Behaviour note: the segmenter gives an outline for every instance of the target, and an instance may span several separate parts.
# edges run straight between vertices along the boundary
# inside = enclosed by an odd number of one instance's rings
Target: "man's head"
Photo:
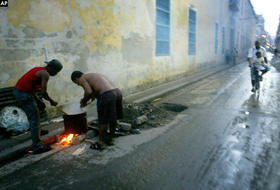
[[[263,57],[262,56],[262,53],[259,51],[256,52],[256,57],[259,58]]]
[[[54,59],[48,62],[46,61],[45,63],[47,64],[46,68],[48,72],[51,76],[55,76],[57,73],[61,71],[63,67],[61,63],[56,59]]]
[[[258,41],[255,41],[255,45],[256,49],[260,49],[261,45],[262,44]]]
[[[75,83],[79,85],[78,80],[83,74],[81,71],[74,71],[71,75],[71,80]]]

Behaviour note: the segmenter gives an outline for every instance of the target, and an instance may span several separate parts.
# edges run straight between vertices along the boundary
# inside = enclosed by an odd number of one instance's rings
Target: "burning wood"
[[[77,134],[63,134],[65,135],[60,136],[58,144],[62,145],[66,145],[74,143],[73,142],[73,138],[79,135]]]

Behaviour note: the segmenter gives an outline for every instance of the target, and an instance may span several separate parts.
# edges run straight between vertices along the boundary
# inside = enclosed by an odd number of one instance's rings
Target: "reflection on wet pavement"
[[[203,109],[212,110],[209,112],[218,112],[231,113],[233,116],[231,122],[219,132],[219,127],[210,125],[216,136],[220,136],[218,143],[211,144],[212,148],[207,155],[197,175],[196,180],[199,184],[199,189],[211,189],[215,190],[222,189],[280,189],[280,185],[275,176],[280,177],[280,165],[277,161],[280,157],[278,153],[280,145],[280,132],[279,125],[280,121],[278,118],[280,105],[280,80],[279,73],[273,68],[265,75],[261,85],[260,94],[250,92],[251,88],[249,72],[249,68],[242,66],[233,67],[230,74],[220,73],[218,77],[211,77],[188,88],[183,89],[179,92],[164,98],[165,101],[182,104],[197,109],[197,114],[201,114]],[[208,113],[210,117],[214,114]],[[188,113],[192,113],[190,108]],[[222,131],[223,136],[219,135]]]

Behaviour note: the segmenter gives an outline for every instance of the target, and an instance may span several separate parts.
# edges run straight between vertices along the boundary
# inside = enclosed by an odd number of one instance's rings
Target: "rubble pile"
[[[124,113],[124,119],[120,122],[130,123],[132,127],[132,129],[144,129],[153,127],[157,127],[163,124],[174,115],[166,110],[152,104],[125,104],[123,105]]]

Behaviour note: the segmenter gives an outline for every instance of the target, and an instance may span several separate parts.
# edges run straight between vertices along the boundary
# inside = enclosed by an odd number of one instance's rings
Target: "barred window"
[[[215,23],[215,48],[214,46],[215,50],[215,53],[217,56],[218,52],[218,26],[219,28],[218,23]]]
[[[165,56],[170,55],[170,1],[168,0],[156,0],[156,56]]]
[[[196,53],[196,11],[194,9],[190,8],[189,9],[189,25],[188,40],[189,38],[188,45],[188,54],[191,55],[195,55]]]

